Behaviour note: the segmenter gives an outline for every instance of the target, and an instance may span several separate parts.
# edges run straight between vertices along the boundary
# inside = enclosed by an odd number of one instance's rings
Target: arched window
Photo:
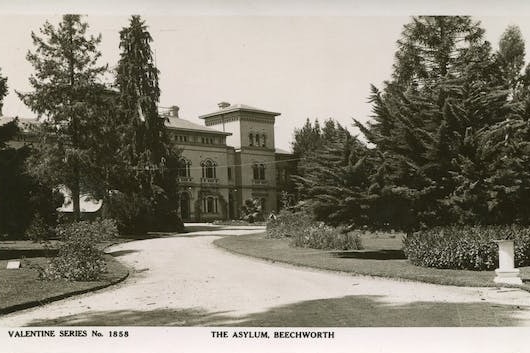
[[[255,137],[256,146],[260,146],[260,135],[258,134],[256,134]]]
[[[258,164],[254,163],[252,166],[253,172],[253,179],[255,180],[259,179],[259,173]]]
[[[218,201],[217,197],[213,196],[207,196],[203,198],[203,212],[208,213],[218,213]]]
[[[180,161],[178,171],[178,176],[181,177],[190,177],[190,173],[191,161],[184,158],[183,157]]]
[[[202,171],[202,177],[211,179],[216,178],[216,164],[213,160],[207,159],[201,163]]]
[[[249,146],[253,146],[254,142],[254,136],[251,132],[249,135]]]

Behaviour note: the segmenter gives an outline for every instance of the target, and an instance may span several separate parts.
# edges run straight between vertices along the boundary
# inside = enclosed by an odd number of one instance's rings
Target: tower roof
[[[275,116],[279,116],[281,114],[277,112],[268,111],[254,107],[242,104],[228,105],[223,102],[223,104],[220,104],[220,109],[212,113],[207,114],[199,116],[199,118],[203,119],[211,117],[222,114],[239,111],[243,111],[259,113],[264,114]]]

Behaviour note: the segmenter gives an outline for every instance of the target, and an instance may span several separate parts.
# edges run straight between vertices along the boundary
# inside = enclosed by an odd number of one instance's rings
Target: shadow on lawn
[[[0,249],[0,260],[5,260],[25,258],[50,257],[55,257],[58,253],[58,249]]]
[[[384,302],[379,296],[347,296],[340,298],[324,299],[307,301],[276,307],[264,312],[238,317],[231,316],[228,312],[208,312],[203,310],[183,309],[158,309],[150,311],[125,310],[89,312],[52,319],[33,320],[27,326],[201,326],[285,327],[463,327],[492,326],[516,326],[522,323],[515,317],[520,308],[515,306],[485,303],[464,303],[418,302],[395,305]]]
[[[381,260],[386,260],[407,259],[407,258],[402,250],[359,250],[355,251],[348,251],[332,252],[332,255],[336,257],[343,258],[370,259]]]

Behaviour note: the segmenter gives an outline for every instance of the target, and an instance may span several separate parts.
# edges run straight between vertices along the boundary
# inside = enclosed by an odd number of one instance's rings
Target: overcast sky
[[[154,40],[152,47],[156,55],[156,63],[160,71],[161,106],[179,105],[182,118],[203,124],[197,116],[217,110],[217,102],[226,101],[235,104],[245,104],[282,113],[276,124],[277,147],[289,149],[294,129],[301,126],[307,118],[324,120],[330,117],[351,128],[352,117],[366,122],[370,114],[370,106],[367,102],[371,83],[380,86],[390,75],[396,44],[403,26],[410,18],[406,16],[192,16],[185,17],[145,15],[144,19]],[[13,90],[26,91],[31,89],[27,80],[33,69],[25,58],[27,51],[33,48],[29,32],[38,30],[46,20],[56,24],[61,17],[50,14],[32,15],[0,15],[0,66],[3,75],[8,77],[9,94],[4,103],[3,115],[28,118],[34,116],[17,97]],[[102,34],[102,62],[115,66],[119,56],[119,30],[128,24],[128,16],[105,16],[90,14],[84,18],[89,24],[92,32]],[[510,24],[519,25],[526,39],[530,39],[530,22],[528,17],[492,17],[478,16],[486,30],[486,37],[495,47],[503,31]]]

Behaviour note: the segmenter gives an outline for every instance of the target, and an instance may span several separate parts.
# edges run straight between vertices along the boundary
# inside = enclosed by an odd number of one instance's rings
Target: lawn
[[[346,272],[354,274],[417,281],[446,285],[467,286],[498,286],[492,281],[496,274],[492,271],[451,270],[419,267],[411,264],[404,256],[401,250],[402,234],[376,235],[367,235],[363,236],[364,249],[359,251],[332,251],[290,247],[288,239],[267,239],[264,233],[250,235],[227,237],[215,240],[214,244],[229,251],[236,253],[273,261],[327,270]],[[520,268],[522,277],[525,283],[522,287],[530,292],[530,267]]]
[[[48,260],[47,256],[53,256],[56,250],[46,250],[42,244],[25,241],[18,242],[3,242],[0,246],[0,315],[24,308],[42,304],[74,295],[106,287],[127,277],[128,269],[111,256],[106,255],[107,270],[98,281],[72,282],[63,280],[51,281],[38,280],[38,272],[33,266],[44,266]],[[22,259],[20,269],[6,269],[8,259]]]

